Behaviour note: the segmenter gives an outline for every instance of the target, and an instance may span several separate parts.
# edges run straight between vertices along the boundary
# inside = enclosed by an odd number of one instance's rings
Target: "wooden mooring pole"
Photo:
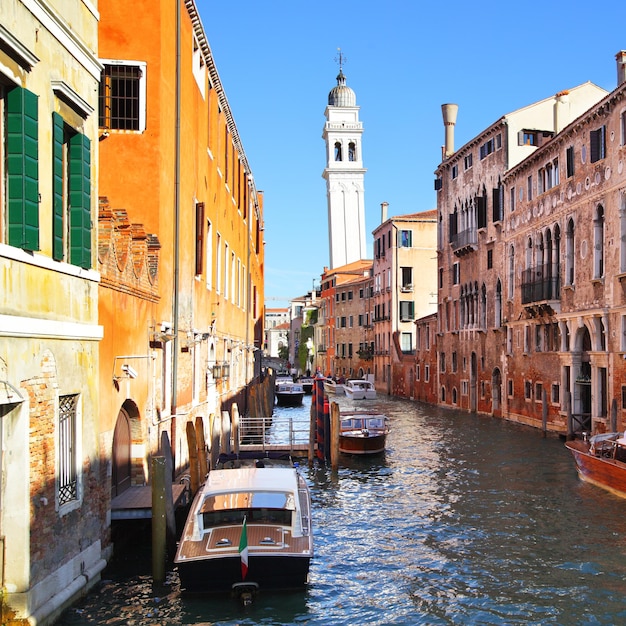
[[[166,500],[165,496],[166,462],[165,457],[160,456],[152,458],[152,570],[154,583],[161,584],[165,583],[166,545]]]

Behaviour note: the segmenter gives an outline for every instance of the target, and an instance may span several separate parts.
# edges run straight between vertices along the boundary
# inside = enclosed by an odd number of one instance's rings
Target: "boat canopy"
[[[294,498],[292,493],[268,491],[243,491],[241,492],[214,494],[208,495],[204,498],[200,512],[203,513],[236,509],[276,509],[295,510],[295,505]]]

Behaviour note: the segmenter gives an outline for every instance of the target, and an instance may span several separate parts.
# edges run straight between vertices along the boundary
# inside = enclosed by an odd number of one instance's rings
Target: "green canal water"
[[[57,624],[62,626],[93,625],[301,625],[314,626],[407,625],[626,624],[626,501],[578,480],[571,456],[557,436],[544,437],[538,431],[491,418],[444,410],[412,402],[383,398],[358,405],[378,408],[392,419],[386,454],[373,459],[345,458],[336,476],[326,466],[301,467],[312,489],[315,548],[308,589],[299,593],[261,594],[253,605],[245,608],[230,597],[188,597],[180,592],[176,569],[170,567],[164,587],[152,587],[150,540],[136,541],[104,571],[102,583],[85,599],[65,612]],[[309,400],[301,409],[283,409],[308,424]]]

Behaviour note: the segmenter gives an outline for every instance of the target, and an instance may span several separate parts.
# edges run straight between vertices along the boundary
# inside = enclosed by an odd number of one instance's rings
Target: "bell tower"
[[[346,78],[342,71],[345,59],[340,50],[338,58],[339,64],[339,73],[337,77],[337,85],[330,91],[325,112],[326,121],[322,136],[326,143],[327,164],[322,176],[326,180],[328,211],[329,248],[330,255],[329,266],[332,269],[367,258],[365,230],[364,176],[362,153],[362,124],[359,120],[359,108],[356,104],[356,96],[353,90],[346,85]]]

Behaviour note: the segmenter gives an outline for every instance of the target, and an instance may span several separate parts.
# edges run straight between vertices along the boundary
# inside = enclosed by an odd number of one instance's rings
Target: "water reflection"
[[[379,398],[374,406],[390,416],[392,428],[386,453],[375,458],[345,457],[337,474],[325,466],[303,467],[312,489],[315,551],[308,590],[294,594],[262,594],[253,606],[244,609],[231,599],[181,596],[175,569],[170,571],[163,591],[151,586],[149,548],[128,558],[134,570],[117,565],[106,572],[111,579],[64,616],[60,624],[304,624],[311,625],[398,624],[612,624],[626,622],[625,501],[578,480],[571,457],[559,439],[495,419],[441,410],[425,405]],[[308,423],[307,405],[301,410],[303,420]]]

